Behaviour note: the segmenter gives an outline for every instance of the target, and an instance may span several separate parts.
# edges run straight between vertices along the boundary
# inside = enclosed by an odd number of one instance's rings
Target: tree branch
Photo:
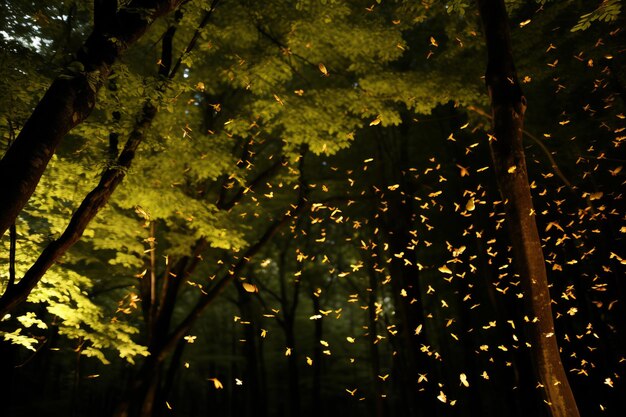
[[[558,166],[555,160],[551,154],[549,150],[541,140],[526,130],[525,129],[521,132],[539,146],[548,159],[551,166],[555,174],[562,180],[564,184],[573,189],[573,185],[571,183],[563,173]],[[492,121],[493,117],[483,110],[474,106],[468,106],[467,108],[472,111]]]
[[[216,282],[201,298],[195,306],[186,317],[176,328],[171,334],[165,344],[157,351],[153,353],[157,356],[156,361],[159,362],[165,359],[167,355],[175,346],[178,340],[186,335],[198,319],[206,309],[223,290],[235,279],[239,277],[242,271],[248,264],[253,256],[257,254],[260,250],[274,235],[280,228],[298,215],[308,204],[306,194],[305,187],[301,187],[298,200],[296,204],[287,209],[283,216],[269,226],[260,238],[253,244],[246,251],[225,275]]]
[[[15,220],[33,193],[48,163],[64,136],[73,128],[85,120],[94,108],[98,91],[109,76],[113,63],[134,43],[146,32],[151,22],[178,7],[180,1],[164,0],[133,0],[98,24],[77,54],[77,59],[66,68],[64,72],[55,79],[27,121],[14,142],[0,162],[0,224],[0,238]]]

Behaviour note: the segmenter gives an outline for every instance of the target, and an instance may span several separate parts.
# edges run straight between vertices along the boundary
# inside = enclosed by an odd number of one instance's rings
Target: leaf
[[[329,76],[329,73],[326,67],[323,63],[319,63],[318,66],[319,69],[322,74],[327,77]]]
[[[217,378],[209,378],[208,380],[213,382],[214,388],[217,389],[223,389],[224,387],[220,380]]]
[[[257,286],[256,285],[245,282],[243,282],[242,285],[243,289],[247,292],[252,293],[256,293],[259,291]]]

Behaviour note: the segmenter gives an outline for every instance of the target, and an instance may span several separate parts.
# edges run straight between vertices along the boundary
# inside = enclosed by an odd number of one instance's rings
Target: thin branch
[[[0,317],[11,311],[18,305],[25,301],[29,294],[50,267],[70,248],[79,240],[87,226],[96,215],[107,203],[112,194],[122,181],[131,165],[138,147],[145,137],[157,113],[157,108],[147,99],[124,147],[115,164],[109,167],[103,172],[99,183],[85,198],[72,217],[62,236],[50,243],[20,281],[11,287],[7,287],[0,298]],[[196,44],[200,29],[199,27],[185,50],[184,54],[189,53]],[[172,79],[180,66],[184,56],[180,56],[176,66],[169,72],[168,79]],[[214,0],[212,6],[200,24],[205,26],[218,0]],[[157,89],[161,90],[165,88],[166,84],[162,83]],[[171,36],[167,41],[172,42]]]
[[[61,236],[47,246],[22,279],[11,288],[7,288],[5,292],[0,298],[0,316],[6,314],[27,298],[29,294],[45,273],[65,252],[79,240],[88,225],[101,208],[105,206],[113,192],[122,181],[135,155],[137,148],[145,136],[150,125],[156,114],[156,108],[150,103],[146,103],[143,109],[142,116],[137,122],[115,166],[107,168],[102,175],[99,183],[85,198],[71,218],[70,222]]]
[[[235,279],[239,277],[242,271],[248,264],[253,256],[257,254],[260,250],[274,235],[282,226],[290,221],[298,215],[308,204],[306,196],[306,187],[300,187],[299,197],[297,203],[286,210],[282,217],[270,225],[259,239],[253,244],[246,251],[225,275],[221,278],[203,295],[196,305],[172,333],[159,351],[154,353],[157,355],[156,362],[164,360],[171,349],[176,345],[177,341],[187,333],[206,309],[223,290]]]
[[[563,173],[558,166],[555,160],[551,154],[549,150],[541,140],[526,130],[522,130],[523,134],[525,135],[535,143],[539,146],[548,159],[551,166],[555,174],[562,180],[564,184],[571,188],[573,188],[572,184]],[[472,111],[492,121],[492,116],[483,110],[474,106],[468,106],[467,108]]]
[[[218,4],[219,0],[213,0],[209,9],[203,17],[187,46],[176,62],[170,73],[169,78],[172,79],[174,74],[177,72],[181,65],[183,60],[194,48],[201,33],[204,28],[208,23],[213,12]]]

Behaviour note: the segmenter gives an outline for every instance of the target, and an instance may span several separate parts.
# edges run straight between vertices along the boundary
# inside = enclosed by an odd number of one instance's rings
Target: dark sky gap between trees
[[[0,372],[7,388],[0,390],[0,415],[152,417],[179,416],[547,416],[621,416],[624,410],[626,218],[624,206],[626,115],[624,14],[619,0],[577,1],[432,1],[242,0],[10,1],[0,12],[0,120],[2,156],[0,163]]]

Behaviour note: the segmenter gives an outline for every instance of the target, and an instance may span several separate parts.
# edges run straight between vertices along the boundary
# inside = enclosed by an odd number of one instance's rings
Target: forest
[[[0,10],[0,308],[0,417],[104,417],[535,417],[624,416],[626,405],[626,19],[621,0],[6,0]]]

